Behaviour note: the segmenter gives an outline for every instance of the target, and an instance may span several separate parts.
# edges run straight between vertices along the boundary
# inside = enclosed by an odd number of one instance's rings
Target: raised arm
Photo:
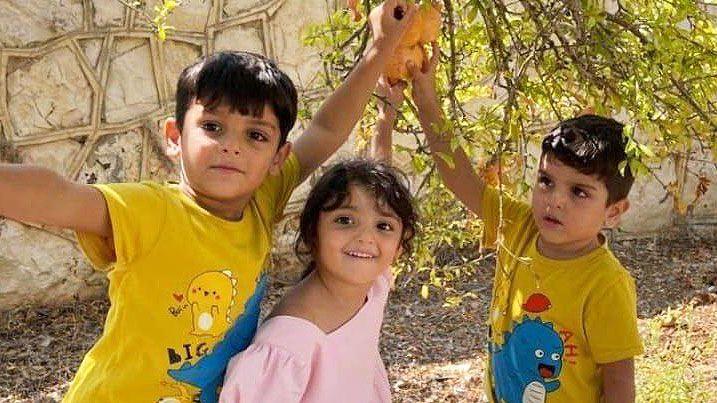
[[[416,13],[416,6],[403,0],[387,0],[372,11],[369,17],[374,39],[363,56],[346,79],[329,97],[322,105],[303,134],[295,142],[294,148],[302,169],[301,175],[302,181],[335,152],[347,139],[356,123],[361,116],[376,84],[378,78],[396,48],[407,25]],[[399,20],[394,17],[395,7],[402,7],[406,14]]]
[[[392,138],[395,121],[397,117],[400,106],[404,99],[404,91],[407,86],[405,82],[401,81],[391,87],[388,83],[382,76],[378,82],[376,93],[380,99],[376,102],[378,111],[377,115],[376,130],[371,142],[371,157],[375,159],[391,163],[392,159]]]
[[[432,55],[429,62],[423,67],[408,65],[413,78],[412,97],[418,110],[418,117],[425,134],[431,153],[445,184],[468,209],[475,213],[478,217],[482,217],[481,202],[485,186],[484,182],[476,172],[467,156],[461,147],[452,150],[450,145],[453,133],[441,130],[445,119],[439,103],[435,86],[435,74],[440,52],[437,44],[433,43]]]
[[[90,186],[75,183],[48,169],[30,166],[0,163],[0,215],[14,220],[48,225],[96,234],[105,237],[111,237],[112,230],[108,212],[104,198],[100,192]]]

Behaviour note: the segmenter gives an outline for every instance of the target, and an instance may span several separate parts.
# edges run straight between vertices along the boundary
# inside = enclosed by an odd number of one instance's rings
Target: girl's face
[[[390,266],[399,255],[403,229],[401,221],[389,206],[380,205],[371,193],[360,186],[349,185],[349,195],[338,209],[320,213],[317,229],[318,240],[315,254],[316,268],[324,273],[329,274],[345,282],[357,285],[370,284],[385,270]]]

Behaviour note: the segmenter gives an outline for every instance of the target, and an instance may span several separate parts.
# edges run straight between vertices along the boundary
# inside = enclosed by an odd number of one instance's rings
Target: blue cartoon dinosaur
[[[234,355],[246,349],[253,339],[257,326],[260,313],[260,304],[266,288],[266,276],[263,276],[257,285],[254,293],[245,304],[243,313],[237,318],[232,326],[226,333],[223,339],[216,344],[212,350],[201,358],[194,364],[186,363],[176,370],[168,370],[168,374],[177,381],[188,384],[200,389],[199,402],[204,403],[214,403],[218,401],[218,388],[222,384],[228,362]]]
[[[547,394],[556,390],[560,387],[559,377],[562,367],[562,360],[564,349],[563,342],[560,336],[554,329],[552,323],[544,322],[539,318],[531,319],[526,315],[520,324],[514,324],[512,333],[505,332],[503,346],[494,345],[491,364],[496,397],[500,401],[511,403],[544,402]]]

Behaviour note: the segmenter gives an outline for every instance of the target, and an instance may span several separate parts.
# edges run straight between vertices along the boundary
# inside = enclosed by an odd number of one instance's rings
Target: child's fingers
[[[404,81],[402,80],[393,86],[394,90],[399,92],[402,93],[407,87],[407,83]]]
[[[431,42],[432,48],[432,52],[431,61],[430,63],[432,67],[433,67],[437,66],[440,56],[440,49],[439,45],[437,41],[432,41],[434,42]]]
[[[419,67],[415,65],[414,61],[409,61],[406,63],[406,67],[411,77],[415,80],[422,72],[421,72]]]
[[[423,55],[422,59],[421,72],[426,73],[428,72],[431,66],[432,60],[429,56],[428,53],[423,45],[420,45],[421,51]]]

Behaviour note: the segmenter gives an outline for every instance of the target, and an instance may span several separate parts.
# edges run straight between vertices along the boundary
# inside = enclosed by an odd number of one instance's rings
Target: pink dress
[[[220,399],[221,403],[232,402],[308,402],[315,403],[328,402],[357,403],[390,402],[391,398],[387,374],[379,353],[378,342],[386,303],[390,287],[391,275],[389,271],[379,277],[367,294],[367,302],[351,319],[339,328],[328,334],[309,321],[291,316],[275,316],[265,321],[258,330],[251,346],[230,361]]]

